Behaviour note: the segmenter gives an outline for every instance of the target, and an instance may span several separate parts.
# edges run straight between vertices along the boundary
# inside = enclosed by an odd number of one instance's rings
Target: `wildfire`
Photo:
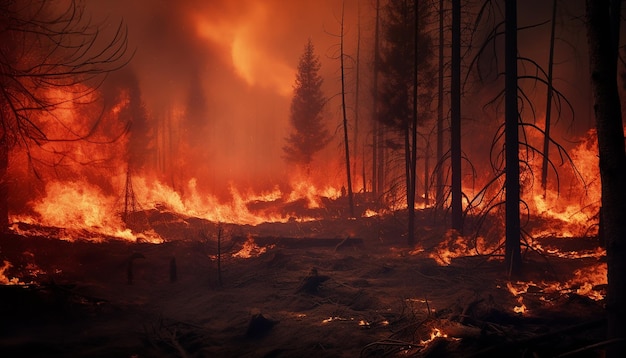
[[[437,328],[433,328],[433,329],[430,334],[430,338],[426,340],[420,342],[421,345],[426,345],[428,344],[437,338],[443,337],[447,339],[448,335],[444,333],[441,329]]]
[[[519,305],[512,308],[515,313],[525,314],[528,310],[524,302],[524,294],[528,293],[529,290],[532,286],[534,294],[541,295],[540,300],[547,301],[546,295],[555,294],[559,295],[573,293],[598,301],[604,299],[604,293],[597,289],[600,286],[607,284],[607,267],[606,263],[599,263],[595,265],[576,270],[574,273],[574,277],[564,283],[560,282],[546,282],[536,283],[531,281],[527,282],[522,281],[512,282],[507,282],[506,286],[508,290],[516,299]]]
[[[20,284],[20,282],[18,278],[10,278],[10,279],[5,275],[5,271],[9,269],[12,265],[8,261],[4,261],[2,266],[0,268],[0,285],[16,285]]]
[[[451,264],[452,259],[462,257],[475,256],[486,252],[489,250],[494,250],[495,248],[489,246],[484,238],[479,237],[472,243],[469,238],[460,235],[454,230],[448,230],[445,235],[444,239],[439,243],[434,252],[429,253],[429,257],[435,260],[440,266],[446,266]]]
[[[250,234],[240,250],[232,255],[232,257],[239,258],[248,258],[257,257],[261,255],[267,251],[268,247],[259,247],[256,243]]]
[[[519,314],[523,314],[527,312],[527,307],[523,302],[523,298],[522,294],[527,292],[528,289],[533,283],[517,282],[517,288],[511,282],[507,282],[507,288],[516,298],[519,305],[513,307],[513,311]]]

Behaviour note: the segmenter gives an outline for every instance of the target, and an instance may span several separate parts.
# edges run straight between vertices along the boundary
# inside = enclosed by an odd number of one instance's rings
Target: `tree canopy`
[[[287,161],[306,166],[310,164],[313,159],[314,154],[318,152],[328,144],[330,138],[330,134],[324,123],[324,110],[326,99],[322,91],[323,78],[318,74],[321,67],[320,59],[315,53],[314,46],[311,39],[309,39],[299,60],[290,111],[290,121],[292,128],[292,132],[286,140],[287,144],[283,147],[284,157]]]

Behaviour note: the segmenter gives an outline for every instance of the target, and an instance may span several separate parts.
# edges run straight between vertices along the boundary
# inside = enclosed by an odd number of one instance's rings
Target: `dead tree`
[[[517,43],[517,0],[507,0],[505,8],[505,159],[506,170],[505,189],[506,195],[505,212],[506,228],[505,251],[505,261],[509,274],[514,276],[521,274],[520,219],[520,212],[519,203],[520,199],[519,164],[519,134],[518,123],[519,119],[518,100]]]
[[[452,228],[462,234],[463,228],[463,219],[461,173],[461,43],[461,5],[460,0],[452,0],[452,42],[451,65],[451,155],[451,167],[452,175],[451,196]]]
[[[342,114],[343,119],[344,144],[346,165],[347,185],[350,217],[355,217],[352,184],[350,160],[350,156],[348,134],[347,112],[346,107],[346,101],[345,97],[346,93],[345,86],[345,76],[344,53],[344,2],[342,2],[341,33],[340,31],[340,53],[341,79]]]
[[[544,192],[544,196],[547,186],[547,181],[549,161],[550,137],[553,93],[553,78],[554,56],[555,26],[556,22],[557,0],[553,0],[551,24],[551,29],[549,51],[547,82],[547,93],[546,108],[544,132],[542,169],[541,176],[541,185]]]
[[[81,1],[70,0],[61,7],[55,2],[48,0],[33,0],[28,2],[0,1],[0,16],[3,23],[0,29],[0,95],[0,179],[0,231],[8,229],[8,198],[9,194],[7,172],[9,161],[9,152],[18,145],[32,161],[31,148],[53,141],[73,141],[82,140],[93,134],[93,130],[84,135],[76,133],[70,138],[53,138],[38,119],[42,114],[49,113],[63,104],[83,99],[96,93],[106,74],[122,67],[128,62],[126,28],[121,21],[114,34],[107,39],[98,27],[91,23]],[[55,98],[47,92],[61,90],[65,92],[66,98]],[[96,118],[92,128],[96,128],[101,118]]]
[[[606,357],[621,357],[626,350],[626,308],[623,303],[626,299],[626,246],[624,242],[626,238],[626,191],[623,186],[626,181],[626,158],[624,140],[624,131],[617,80],[617,48],[619,28],[620,1],[598,0],[586,0],[586,17],[591,75],[600,162],[600,171],[602,187],[602,218],[606,244],[608,271],[608,286],[606,300],[606,307],[608,324],[607,339],[617,339],[618,342],[607,347]]]

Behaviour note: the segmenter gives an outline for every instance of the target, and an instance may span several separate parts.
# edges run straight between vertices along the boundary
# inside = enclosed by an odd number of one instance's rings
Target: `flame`
[[[433,328],[433,329],[430,334],[430,338],[426,340],[420,342],[421,345],[426,345],[428,344],[437,338],[443,337],[447,339],[448,335],[438,328]]]
[[[522,314],[529,311],[523,301],[523,295],[527,293],[530,287],[537,287],[537,294],[560,294],[575,293],[582,296],[585,296],[596,301],[604,300],[604,294],[595,289],[599,286],[607,284],[607,263],[600,263],[579,269],[574,272],[574,277],[565,282],[545,282],[537,283],[530,281],[507,282],[506,286],[508,290],[516,299],[519,305],[512,308],[514,312]],[[543,295],[542,300],[546,300]]]
[[[527,292],[528,288],[532,285],[535,285],[531,282],[524,282],[518,281],[516,288],[511,282],[507,282],[507,288],[511,294],[516,297],[516,299],[519,304],[518,306],[514,306],[513,309],[514,313],[523,314],[527,312],[527,307],[523,302],[523,298],[522,294]]]
[[[434,252],[429,253],[429,257],[435,260],[439,265],[444,266],[451,265],[452,259],[460,257],[476,256],[488,251],[493,251],[497,247],[490,246],[483,237],[477,237],[472,244],[470,238],[460,235],[454,230],[448,230],[445,234],[444,239],[439,243]]]
[[[232,255],[232,257],[239,258],[248,258],[257,257],[261,255],[267,251],[268,247],[259,247],[255,242],[252,236],[248,235],[247,239],[240,250]]]
[[[0,284],[3,285],[19,285],[20,283],[19,279],[17,278],[10,278],[10,279],[5,275],[5,271],[12,267],[12,266],[9,262],[5,260],[0,268]]]

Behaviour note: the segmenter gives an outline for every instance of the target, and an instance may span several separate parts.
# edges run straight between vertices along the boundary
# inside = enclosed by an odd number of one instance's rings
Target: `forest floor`
[[[254,226],[222,225],[155,211],[148,214],[154,230],[167,241],[161,244],[137,243],[106,239],[100,242],[57,240],[55,229],[20,226],[20,233],[4,234],[0,246],[0,278],[6,282],[0,286],[0,357],[354,357],[415,356],[419,357],[480,356],[551,357],[581,351],[581,356],[600,356],[605,333],[603,301],[591,299],[582,291],[584,273],[592,273],[604,264],[594,239],[582,238],[544,238],[536,241],[541,250],[524,250],[524,276],[510,281],[501,258],[494,256],[463,255],[442,266],[430,256],[447,234],[433,227],[419,226],[419,250],[408,249],[397,218],[338,219],[301,223],[295,221]],[[604,286],[592,285],[585,292],[601,296]],[[216,237],[221,238],[219,271]]]

